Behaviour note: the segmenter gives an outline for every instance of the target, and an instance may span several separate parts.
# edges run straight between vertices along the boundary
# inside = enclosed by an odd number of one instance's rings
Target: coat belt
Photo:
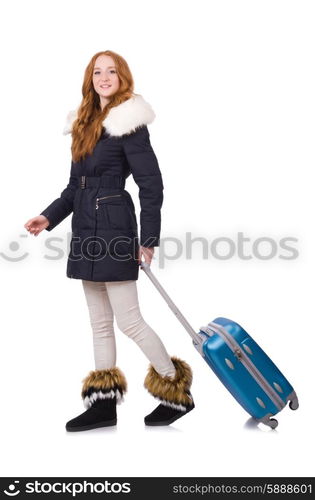
[[[100,187],[113,188],[124,189],[125,185],[125,178],[121,176],[115,175],[104,175],[100,176],[78,176],[78,186],[82,189],[89,187]]]

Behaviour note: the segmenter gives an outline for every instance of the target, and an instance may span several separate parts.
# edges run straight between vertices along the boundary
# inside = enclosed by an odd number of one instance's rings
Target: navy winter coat
[[[157,159],[150,143],[147,125],[154,120],[155,115],[151,107],[138,93],[125,102],[111,109],[103,123],[103,131],[92,153],[79,162],[71,162],[71,169],[69,183],[58,198],[40,213],[47,217],[50,223],[46,231],[51,231],[73,211],[71,224],[72,234],[67,265],[67,277],[95,281],[118,281],[138,279],[139,268],[138,257],[139,244],[145,247],[159,246],[160,240],[161,215],[160,211],[163,201],[163,182]],[[125,180],[131,174],[139,187],[140,211],[140,243],[134,204],[130,194],[125,189]],[[77,110],[69,113],[64,134],[70,133],[72,124],[76,117]]]

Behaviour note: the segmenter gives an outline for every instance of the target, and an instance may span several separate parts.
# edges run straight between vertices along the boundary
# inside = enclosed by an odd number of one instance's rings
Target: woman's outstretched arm
[[[73,205],[76,189],[78,185],[78,177],[72,160],[71,165],[70,176],[68,184],[64,190],[61,193],[60,197],[56,199],[41,212],[40,215],[44,215],[49,221],[49,225],[45,229],[50,232],[53,229],[67,217],[73,210]]]

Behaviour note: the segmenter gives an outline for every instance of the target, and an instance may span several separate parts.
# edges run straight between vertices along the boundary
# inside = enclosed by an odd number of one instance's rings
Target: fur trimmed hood
[[[152,123],[155,118],[155,114],[152,108],[148,102],[146,102],[140,94],[136,94],[117,106],[111,109],[103,122],[103,125],[110,136],[119,136],[132,133],[138,127]],[[77,117],[78,108],[69,112],[66,119],[66,123],[63,132],[64,135],[71,133],[73,123]]]

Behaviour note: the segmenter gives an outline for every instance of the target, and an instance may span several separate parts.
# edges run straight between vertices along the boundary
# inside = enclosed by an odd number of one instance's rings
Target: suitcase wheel
[[[269,421],[265,422],[266,424],[267,425],[271,427],[271,429],[275,429],[278,425],[278,421],[275,419],[270,419]]]
[[[263,418],[258,421],[261,422],[268,426],[272,429],[275,429],[278,425],[278,421],[276,419],[272,418],[270,418],[270,414],[268,415],[267,415]]]
[[[298,401],[299,400],[295,399],[291,401],[290,400],[289,406],[291,410],[295,410],[298,409],[299,405]]]
[[[290,400],[289,405],[289,406],[291,410],[295,410],[299,408],[299,403],[298,398],[294,390],[289,396],[288,399]]]

